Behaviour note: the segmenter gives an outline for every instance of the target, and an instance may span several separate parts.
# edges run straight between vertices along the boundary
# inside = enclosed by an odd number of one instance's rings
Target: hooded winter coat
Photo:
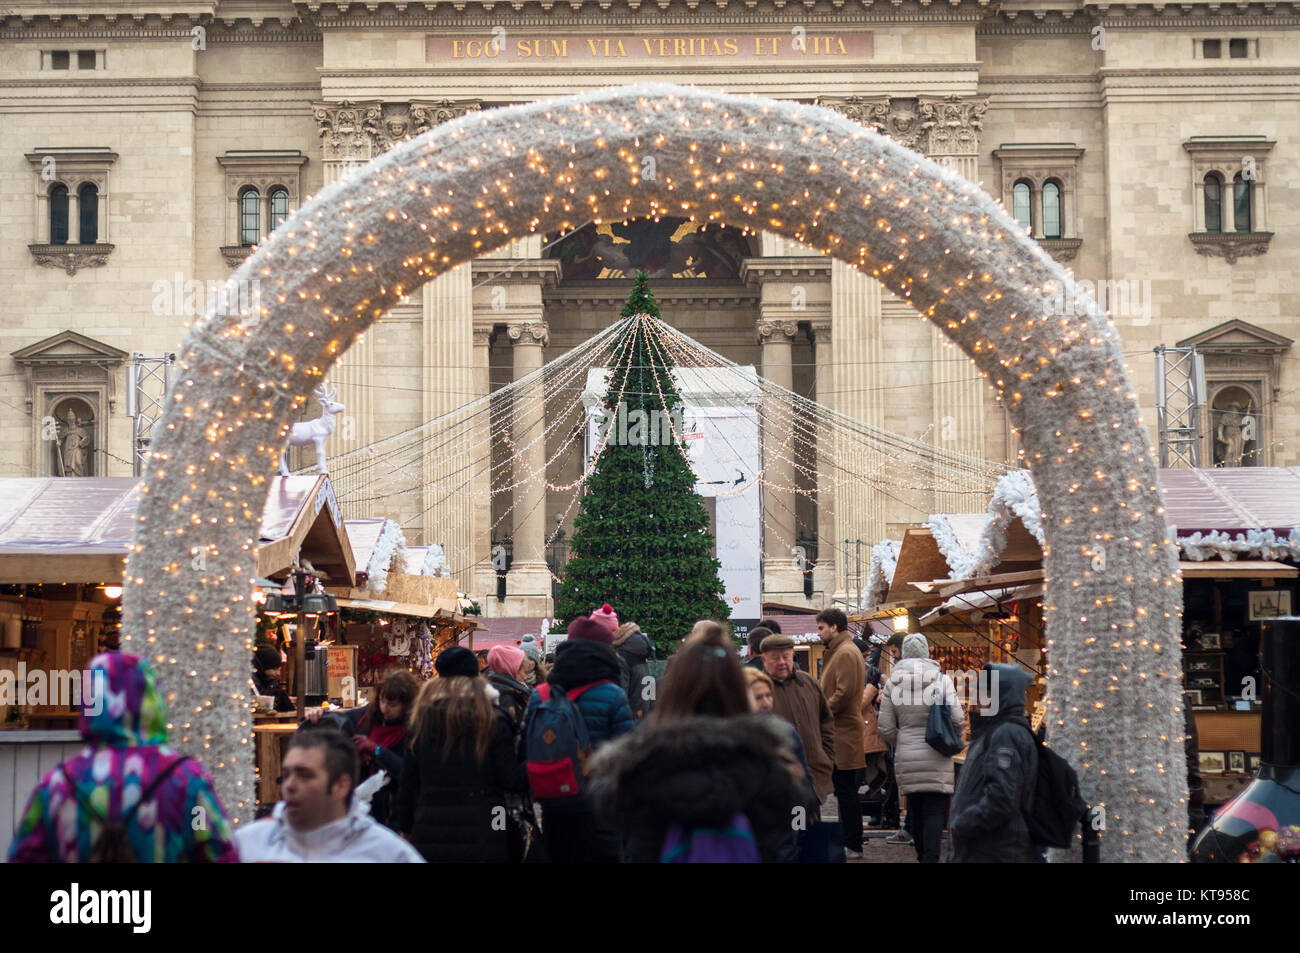
[[[652,652],[653,647],[647,636],[638,629],[624,634],[621,638],[616,637],[614,648],[618,656],[626,664],[626,682],[623,687],[628,698],[630,707],[635,718],[639,720],[651,711],[653,699],[645,699],[645,690],[649,676],[648,660]]]
[[[116,822],[132,810],[151,783],[182,756],[167,746],[167,710],[152,667],[146,660],[128,653],[108,652],[96,656],[89,665],[92,688],[83,702],[79,725],[86,748],[48,773],[34,790],[20,820],[9,855],[9,862],[86,862],[103,829],[100,817]],[[186,759],[164,779],[148,801],[138,807],[124,830],[138,862],[238,862],[232,830],[207,772],[197,760]],[[207,822],[197,831],[193,822],[201,816]],[[97,818],[85,810],[80,800],[89,804]]]
[[[941,673],[939,663],[928,658],[904,658],[893,666],[889,679],[883,685],[878,726],[881,736],[894,750],[895,775],[902,795],[924,792],[953,793],[953,759],[936,751],[925,740],[929,711],[928,701],[942,692],[952,718],[959,731],[965,723],[965,715],[951,678]]]
[[[980,713],[972,713],[972,739],[949,810],[949,863],[1028,863],[1036,861],[1036,848],[1030,836],[1027,819],[1031,809],[1038,769],[1037,745],[1024,714],[1030,676],[1018,666],[991,663],[984,666],[984,671],[997,674],[998,710],[991,718]]]
[[[484,762],[478,763],[468,740],[443,761],[444,736],[429,731],[410,745],[403,768],[398,798],[398,828],[429,862],[508,862],[510,854],[509,830],[498,822],[494,812],[505,805],[507,794],[522,794],[527,788],[523,764],[517,759],[515,731],[507,714],[494,704],[492,738]]]
[[[739,813],[748,819],[764,862],[777,861],[783,841],[790,832],[793,808],[806,804],[802,769],[792,749],[790,727],[767,713],[723,718],[698,716],[661,723],[648,722],[630,735],[606,746],[592,760],[592,798],[600,817],[623,833],[626,861],[652,863],[659,860],[669,826],[723,828]]]
[[[270,817],[241,827],[236,836],[241,857],[246,862],[302,863],[307,862],[364,863],[423,863],[423,859],[413,847],[371,817],[367,805],[355,797],[348,813],[342,818],[311,831],[301,832],[291,827],[285,815],[285,802],[277,803]]]

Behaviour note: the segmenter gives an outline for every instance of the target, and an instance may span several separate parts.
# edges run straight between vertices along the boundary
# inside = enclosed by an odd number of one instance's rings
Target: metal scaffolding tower
[[[133,418],[133,476],[141,476],[151,441],[154,428],[162,416],[165,398],[175,378],[175,354],[167,354],[161,357],[148,357],[140,353],[134,353],[128,369],[127,414]]]
[[[1204,359],[1193,346],[1183,347],[1156,346],[1155,351],[1155,377],[1157,424],[1159,443],[1159,461],[1162,468],[1178,467],[1195,468],[1200,466],[1201,412],[1206,393]]]

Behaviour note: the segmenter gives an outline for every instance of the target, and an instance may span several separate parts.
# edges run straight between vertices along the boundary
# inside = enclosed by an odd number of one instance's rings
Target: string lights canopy
[[[971,182],[828,109],[656,83],[465,115],[391,150],[302,205],[234,274],[231,281],[260,280],[263,295],[256,307],[209,312],[182,344],[178,377],[152,448],[124,585],[124,634],[130,648],[153,658],[168,689],[178,747],[205,760],[233,817],[248,819],[253,802],[247,662],[253,631],[253,546],[269,484],[291,417],[351,342],[401,299],[440,273],[526,234],[659,213],[771,231],[854,265],[903,297],[960,346],[998,393],[1022,439],[1044,512],[1050,743],[1076,766],[1085,795],[1101,810],[1103,860],[1174,861],[1184,856],[1187,788],[1182,742],[1179,575],[1157,488],[1156,468],[1114,327],[1093,301],[1065,316],[1043,306],[1067,275],[991,198]],[[641,177],[645,157],[653,157],[654,177]]]

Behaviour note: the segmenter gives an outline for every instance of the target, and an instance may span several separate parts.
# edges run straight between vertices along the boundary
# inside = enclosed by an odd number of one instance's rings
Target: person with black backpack
[[[97,656],[88,664],[89,687],[83,689],[80,730],[87,747],[49,772],[35,789],[23,813],[8,857],[10,863],[91,862],[238,862],[233,832],[206,769],[196,760],[167,747],[167,709],[153,669],[144,658],[114,650]]]
[[[1037,852],[1029,824],[1038,769],[1038,747],[1025,716],[1026,690],[1031,677],[1016,665],[989,663],[983,668],[990,690],[989,705],[972,713],[972,740],[956,785],[949,816],[949,863],[991,862],[1034,863]]]

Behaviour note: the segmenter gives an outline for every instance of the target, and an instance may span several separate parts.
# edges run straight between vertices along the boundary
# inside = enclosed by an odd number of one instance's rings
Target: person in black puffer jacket
[[[615,630],[613,646],[622,663],[620,678],[634,716],[638,721],[650,712],[654,699],[654,691],[647,692],[650,677],[648,661],[653,655],[653,646],[649,639],[633,621],[621,625]]]
[[[1016,665],[988,663],[983,668],[991,686],[996,686],[998,707],[994,715],[981,710],[972,714],[972,740],[953,795],[948,822],[950,863],[1033,863],[1038,855],[1027,825],[1038,771],[1038,754],[1035,739],[1024,715],[1029,675]]]
[[[398,827],[428,862],[507,862],[511,853],[510,825],[495,824],[494,810],[506,804],[507,796],[526,790],[525,770],[516,757],[514,732],[507,715],[492,704],[495,693],[479,675],[475,655],[461,646],[443,650],[434,664],[440,676],[425,683],[416,702],[398,796]]]
[[[748,692],[733,648],[705,640],[684,647],[651,717],[634,732],[599,751],[591,762],[593,801],[601,818],[621,831],[626,862],[659,862],[668,830],[675,824],[687,829],[727,827],[738,813],[747,819],[763,862],[776,862],[791,827],[792,810],[803,803],[801,788],[802,769],[791,748],[791,728],[772,714],[749,714]]]

